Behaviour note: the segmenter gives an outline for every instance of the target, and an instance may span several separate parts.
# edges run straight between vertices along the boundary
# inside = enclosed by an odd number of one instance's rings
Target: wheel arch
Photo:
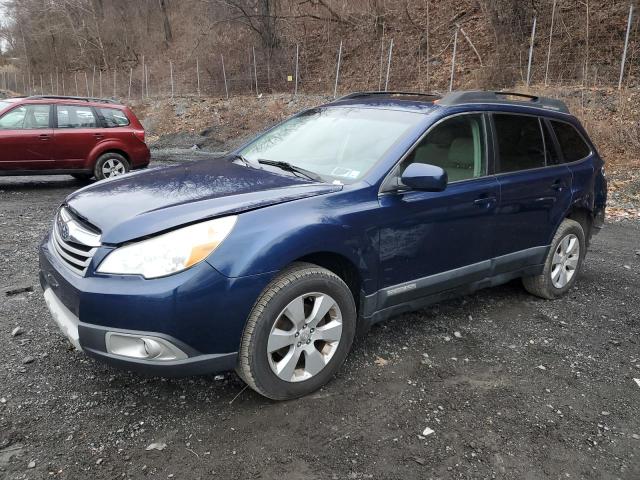
[[[103,155],[107,153],[116,153],[124,157],[127,161],[131,168],[131,160],[130,156],[122,146],[117,143],[112,143],[111,142],[104,144],[98,144],[91,153],[88,158],[88,161],[85,167],[93,169],[98,159]]]
[[[565,217],[566,218],[573,220],[580,224],[584,232],[585,236],[585,241],[588,247],[590,242],[592,234],[593,211],[583,206],[577,205],[570,209]]]
[[[356,309],[359,310],[359,304],[362,288],[362,277],[361,273],[354,263],[350,259],[343,255],[335,252],[327,251],[319,251],[313,253],[307,254],[294,260],[294,262],[304,262],[314,264],[326,269],[332,272],[342,279],[349,288],[353,296],[356,305]]]

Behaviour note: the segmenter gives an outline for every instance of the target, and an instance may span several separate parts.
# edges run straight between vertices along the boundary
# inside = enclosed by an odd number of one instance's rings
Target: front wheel
[[[356,323],[356,311],[354,299],[347,285],[336,275],[330,271],[315,265],[306,263],[298,263],[283,272],[267,286],[253,308],[242,336],[237,372],[248,385],[262,395],[275,400],[283,400],[301,397],[318,389],[332,378],[345,360],[354,338]]]
[[[94,168],[94,175],[97,180],[101,180],[125,174],[129,171],[130,167],[129,162],[120,154],[113,152],[107,152],[99,157]]]
[[[565,294],[575,283],[582,266],[586,252],[585,232],[579,222],[565,218],[558,228],[552,242],[545,261],[543,271],[540,275],[523,278],[523,283],[526,290],[535,295],[547,299],[555,299]]]

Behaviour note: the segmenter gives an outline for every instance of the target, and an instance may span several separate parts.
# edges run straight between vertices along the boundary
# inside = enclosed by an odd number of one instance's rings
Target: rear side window
[[[103,119],[106,127],[117,127],[126,126],[130,124],[129,120],[124,112],[120,110],[112,108],[98,108],[99,112]]]
[[[0,129],[6,130],[9,129],[19,130],[28,129],[45,129],[49,127],[49,119],[50,105],[39,104],[37,105],[32,105],[20,106],[8,112],[0,118]]]
[[[499,160],[498,173],[510,172],[537,168],[545,166],[545,152],[540,122],[537,117],[529,116],[496,114],[493,116],[498,146]]]
[[[552,126],[561,149],[565,162],[573,162],[585,158],[590,154],[591,150],[577,130],[571,125],[567,123],[555,121],[551,121]]]
[[[93,128],[97,127],[97,121],[92,109],[90,107],[65,105],[57,105],[57,127],[66,129],[71,128]]]

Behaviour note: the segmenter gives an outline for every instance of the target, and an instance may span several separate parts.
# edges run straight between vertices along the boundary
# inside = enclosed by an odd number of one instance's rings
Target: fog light
[[[172,343],[162,338],[114,332],[107,332],[105,339],[107,352],[116,355],[132,358],[148,360],[161,361],[179,360],[188,358],[186,354]]]

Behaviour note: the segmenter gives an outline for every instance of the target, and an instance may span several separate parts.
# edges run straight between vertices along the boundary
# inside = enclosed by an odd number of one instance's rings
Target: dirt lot
[[[471,478],[537,479],[544,478],[640,479],[640,386],[633,381],[640,376],[640,224],[628,221],[610,224],[594,241],[579,286],[563,300],[549,302],[530,297],[516,282],[390,320],[378,326],[354,349],[340,375],[320,392],[297,401],[273,403],[248,390],[234,374],[184,379],[145,378],[101,365],[70,349],[48,315],[37,281],[37,247],[50,224],[56,206],[80,184],[67,177],[0,178],[0,474],[1,479],[230,478],[344,479]],[[161,450],[145,448],[156,442]],[[427,426],[435,433],[422,435]],[[24,333],[11,335],[18,326]]]

